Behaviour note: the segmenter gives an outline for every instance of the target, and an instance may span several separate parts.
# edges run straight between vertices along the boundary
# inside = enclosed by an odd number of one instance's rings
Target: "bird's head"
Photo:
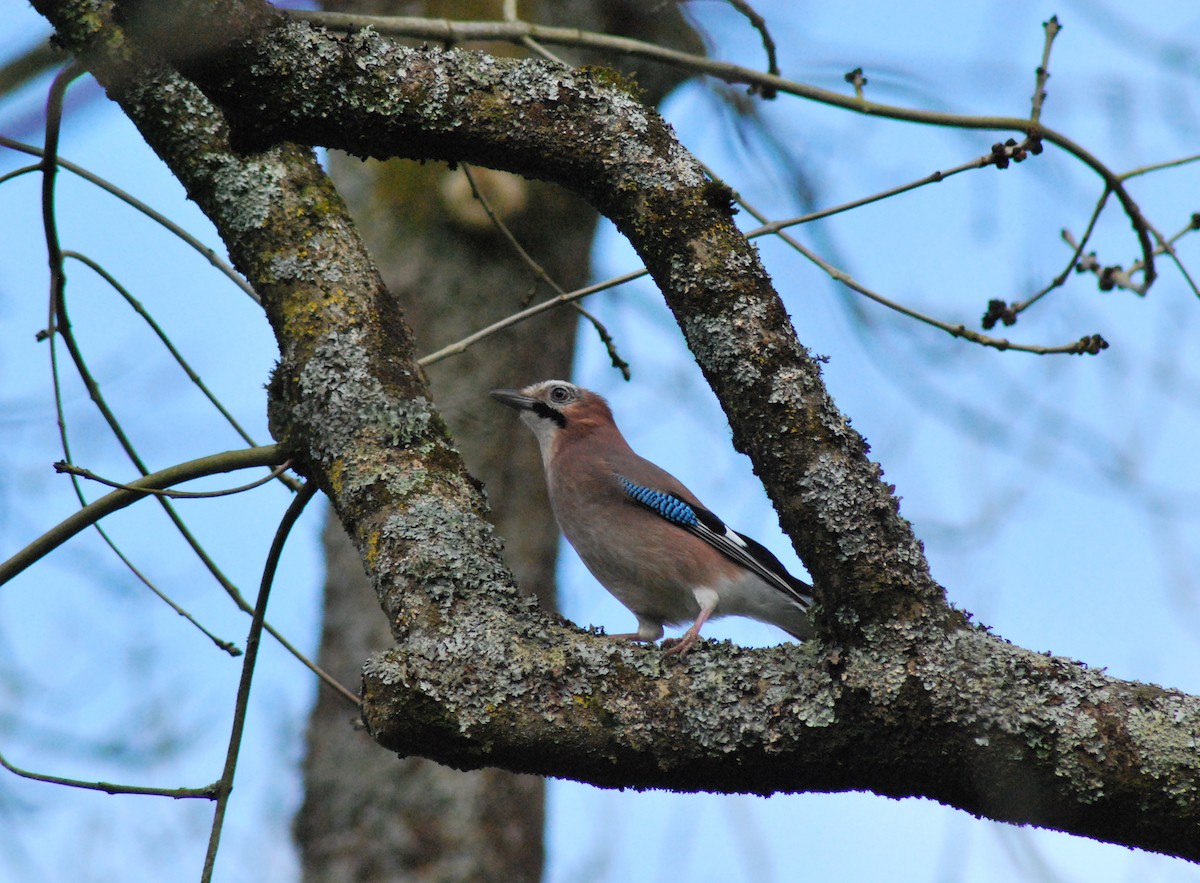
[[[509,389],[492,390],[490,395],[499,402],[519,411],[521,418],[531,429],[539,441],[544,459],[548,462],[556,440],[563,436],[584,435],[599,427],[615,427],[611,411],[606,401],[600,395],[563,380],[545,380],[519,390]]]

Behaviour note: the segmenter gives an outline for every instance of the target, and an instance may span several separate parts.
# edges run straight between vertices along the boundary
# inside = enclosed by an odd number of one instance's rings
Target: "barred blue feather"
[[[638,485],[623,476],[617,476],[629,497],[652,510],[670,522],[690,527],[695,526],[699,521],[692,507],[685,502],[669,494]]]

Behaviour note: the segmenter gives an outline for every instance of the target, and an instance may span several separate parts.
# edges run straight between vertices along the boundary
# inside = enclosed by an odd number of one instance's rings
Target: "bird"
[[[563,380],[546,380],[518,389],[494,389],[489,394],[497,401],[516,410],[539,443],[551,507],[562,532],[597,581],[636,616],[637,632],[610,637],[653,644],[662,637],[665,625],[693,624],[679,639],[663,644],[668,653],[683,654],[696,643],[707,620],[729,615],[747,617],[778,626],[800,641],[814,634],[808,613],[813,603],[812,586],[791,575],[769,549],[724,525],[679,479],[634,452],[616,425],[609,403],[598,394]]]

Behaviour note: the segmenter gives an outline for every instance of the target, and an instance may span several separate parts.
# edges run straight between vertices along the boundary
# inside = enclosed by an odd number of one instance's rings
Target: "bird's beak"
[[[537,402],[537,399],[524,395],[519,390],[513,389],[497,389],[489,392],[494,399],[503,404],[517,410],[531,410]]]

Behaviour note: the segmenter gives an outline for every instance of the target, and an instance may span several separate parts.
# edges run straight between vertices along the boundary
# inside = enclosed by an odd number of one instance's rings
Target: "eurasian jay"
[[[635,453],[622,435],[605,400],[597,394],[562,380],[546,380],[519,390],[492,390],[492,398],[518,411],[539,442],[551,505],[559,527],[594,577],[638,618],[638,631],[613,637],[650,643],[662,637],[664,624],[694,623],[667,652],[682,653],[694,644],[707,619],[728,615],[744,616],[776,625],[798,639],[810,638],[813,632],[807,614],[812,603],[811,586],[792,576],[767,548],[729,528],[673,476]]]

